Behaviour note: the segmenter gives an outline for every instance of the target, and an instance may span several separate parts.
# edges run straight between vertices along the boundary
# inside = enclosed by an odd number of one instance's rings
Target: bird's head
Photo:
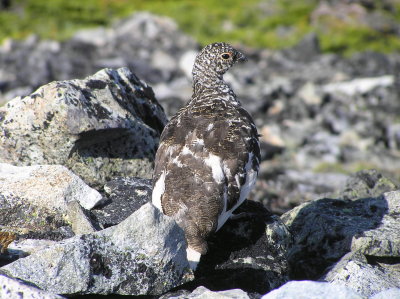
[[[236,63],[240,61],[247,61],[246,57],[240,52],[228,44],[223,42],[209,44],[197,55],[193,69],[193,75],[196,76],[196,72],[206,73],[213,72],[217,74],[218,76],[222,76],[226,71]]]

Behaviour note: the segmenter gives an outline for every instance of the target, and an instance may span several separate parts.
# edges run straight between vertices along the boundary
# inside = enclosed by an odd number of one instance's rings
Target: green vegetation
[[[375,169],[382,173],[396,182],[400,182],[400,171],[395,171],[392,169],[384,169],[373,163],[365,161],[358,161],[351,163],[346,164],[334,163],[330,163],[322,162],[316,166],[313,170],[314,172],[319,173],[333,172],[346,174],[349,175],[365,169]],[[391,181],[385,178],[381,178],[377,184],[377,185],[394,185]]]
[[[313,171],[321,173],[328,172],[335,172],[339,173],[348,174],[354,173],[365,169],[377,169],[379,168],[376,164],[360,161],[358,162],[351,163],[347,164],[333,163],[322,162],[315,167]]]
[[[362,50],[371,50],[385,52],[400,51],[400,39],[391,32],[382,33],[365,25],[354,23],[344,23],[340,19],[323,16],[319,18],[317,23],[311,21],[311,14],[318,5],[319,0],[304,0],[300,1],[280,0],[222,0],[218,1],[210,0],[104,0],[11,0],[11,8],[0,10],[0,40],[10,37],[19,39],[24,38],[33,32],[44,38],[63,40],[71,37],[76,30],[100,25],[105,26],[110,25],[113,21],[127,16],[136,11],[149,11],[160,15],[164,15],[174,18],[183,31],[193,36],[203,45],[215,41],[225,40],[234,43],[240,43],[255,47],[263,47],[277,49],[288,47],[294,45],[306,34],[310,32],[316,32],[321,39],[321,47],[324,52],[333,52],[347,54]],[[394,12],[390,13],[381,9],[380,13],[385,14],[389,20],[400,22],[400,16],[395,12],[400,10],[400,3]]]

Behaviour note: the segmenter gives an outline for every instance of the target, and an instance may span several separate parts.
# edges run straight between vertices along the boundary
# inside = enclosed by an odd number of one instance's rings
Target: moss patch
[[[62,40],[70,38],[77,29],[110,25],[113,21],[127,16],[136,11],[149,11],[156,14],[173,17],[183,31],[191,35],[203,45],[215,41],[229,41],[255,47],[265,47],[275,49],[285,48],[294,45],[307,33],[316,32],[321,40],[321,47],[324,52],[333,52],[345,54],[349,54],[362,50],[373,50],[383,52],[390,52],[400,50],[400,39],[392,32],[381,32],[357,23],[351,24],[341,22],[337,20],[329,20],[330,16],[323,16],[318,24],[311,24],[311,14],[320,2],[316,0],[291,1],[287,0],[223,0],[219,1],[207,0],[200,1],[188,0],[154,0],[150,1],[130,0],[65,0],[14,0],[9,8],[0,11],[0,40],[10,37],[21,39],[34,32],[43,38]],[[393,10],[386,10],[377,4],[375,10],[393,22],[400,22],[400,4],[393,4]]]

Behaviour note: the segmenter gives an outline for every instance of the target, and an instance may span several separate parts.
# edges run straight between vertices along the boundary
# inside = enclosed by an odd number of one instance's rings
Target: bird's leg
[[[188,246],[186,251],[187,253],[187,258],[191,269],[195,271],[202,255],[206,254],[208,249],[207,243],[200,231],[196,223],[192,221],[193,222],[186,222],[184,227],[187,244]]]

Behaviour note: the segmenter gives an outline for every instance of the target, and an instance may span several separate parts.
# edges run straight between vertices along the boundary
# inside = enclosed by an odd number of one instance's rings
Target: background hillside
[[[195,1],[169,0],[134,1],[124,0],[66,0],[2,0],[1,4],[0,19],[0,40],[10,37],[20,39],[34,33],[43,38],[62,40],[69,39],[77,29],[110,24],[117,19],[125,17],[136,11],[147,11],[172,17],[183,31],[192,36],[202,45],[213,41],[224,40],[256,47],[279,49],[294,45],[310,32],[315,32],[320,39],[322,51],[347,54],[363,50],[372,50],[386,53],[400,50],[400,0],[332,0],[328,1],[312,0],[291,1],[287,0],[229,0],[215,1],[211,0]]]

